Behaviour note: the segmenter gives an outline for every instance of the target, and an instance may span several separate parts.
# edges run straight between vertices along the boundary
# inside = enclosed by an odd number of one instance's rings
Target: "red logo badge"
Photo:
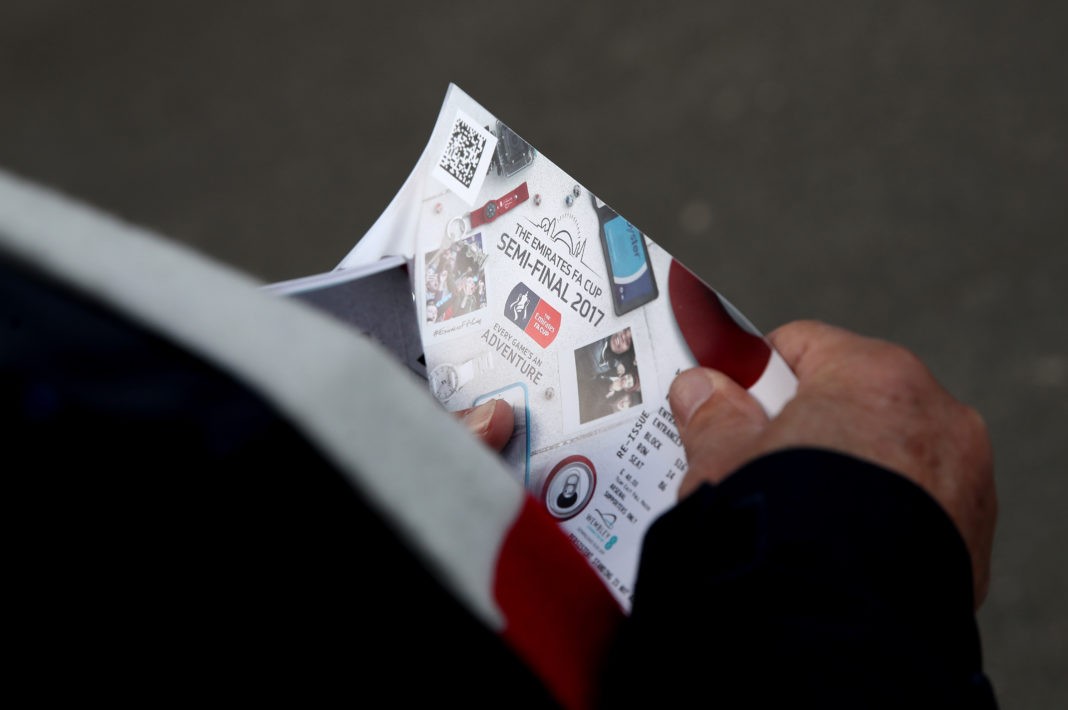
[[[561,324],[561,317],[559,312],[520,281],[512,290],[505,304],[504,315],[520,328],[542,348],[548,347],[556,337]]]

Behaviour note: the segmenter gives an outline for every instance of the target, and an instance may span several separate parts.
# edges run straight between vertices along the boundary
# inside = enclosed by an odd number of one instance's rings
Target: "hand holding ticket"
[[[516,479],[557,521],[624,607],[629,607],[642,537],[649,523],[673,503],[687,467],[686,456],[666,395],[677,373],[698,365],[717,368],[748,390],[770,416],[794,395],[796,379],[772,347],[729,303],[633,225],[459,89],[451,85],[425,152],[405,184],[381,218],[339,265],[342,270],[390,255],[408,259],[430,389],[450,411],[466,410],[497,398],[510,404],[514,418],[513,432],[502,453]]]

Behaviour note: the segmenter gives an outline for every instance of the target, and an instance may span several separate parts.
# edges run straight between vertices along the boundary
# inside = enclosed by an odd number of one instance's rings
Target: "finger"
[[[843,329],[819,321],[809,320],[791,321],[768,334],[768,339],[798,377],[803,380],[812,372],[833,360],[838,349],[863,339],[862,337]]]
[[[681,373],[670,386],[669,399],[687,455],[687,473],[680,487],[679,498],[685,497],[705,481],[717,483],[727,476],[750,456],[756,439],[768,424],[768,419],[762,407],[747,391],[721,372],[703,368],[695,368]]]
[[[494,451],[501,451],[511,438],[514,428],[514,414],[510,405],[503,400],[493,399],[478,406],[459,411],[454,413],[468,429],[479,439]]]
[[[863,359],[872,354],[901,353],[904,349],[895,343],[866,336],[816,320],[799,320],[782,325],[768,335],[768,339],[799,377],[803,377],[827,365],[838,362],[844,353]]]

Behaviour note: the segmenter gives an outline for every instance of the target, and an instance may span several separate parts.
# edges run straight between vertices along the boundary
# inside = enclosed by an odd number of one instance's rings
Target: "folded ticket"
[[[407,259],[430,390],[446,409],[458,410],[496,398],[511,404],[517,426],[502,456],[516,479],[555,518],[626,609],[630,605],[642,537],[654,518],[674,504],[687,461],[666,395],[678,372],[697,365],[717,368],[749,390],[771,416],[796,392],[795,376],[766,340],[733,306],[616,211],[604,203],[455,85],[450,86],[429,142],[415,168],[383,215],[340,263],[338,269],[363,268],[387,256]]]

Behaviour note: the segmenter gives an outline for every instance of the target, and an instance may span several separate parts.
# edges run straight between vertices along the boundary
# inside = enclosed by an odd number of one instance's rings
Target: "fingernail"
[[[695,413],[712,395],[715,388],[710,374],[699,368],[685,371],[678,375],[672,384],[669,393],[669,397],[674,415],[679,426],[685,428]]]
[[[488,431],[495,407],[496,400],[490,400],[474,408],[463,417],[463,421],[466,427],[476,435],[481,435]]]

